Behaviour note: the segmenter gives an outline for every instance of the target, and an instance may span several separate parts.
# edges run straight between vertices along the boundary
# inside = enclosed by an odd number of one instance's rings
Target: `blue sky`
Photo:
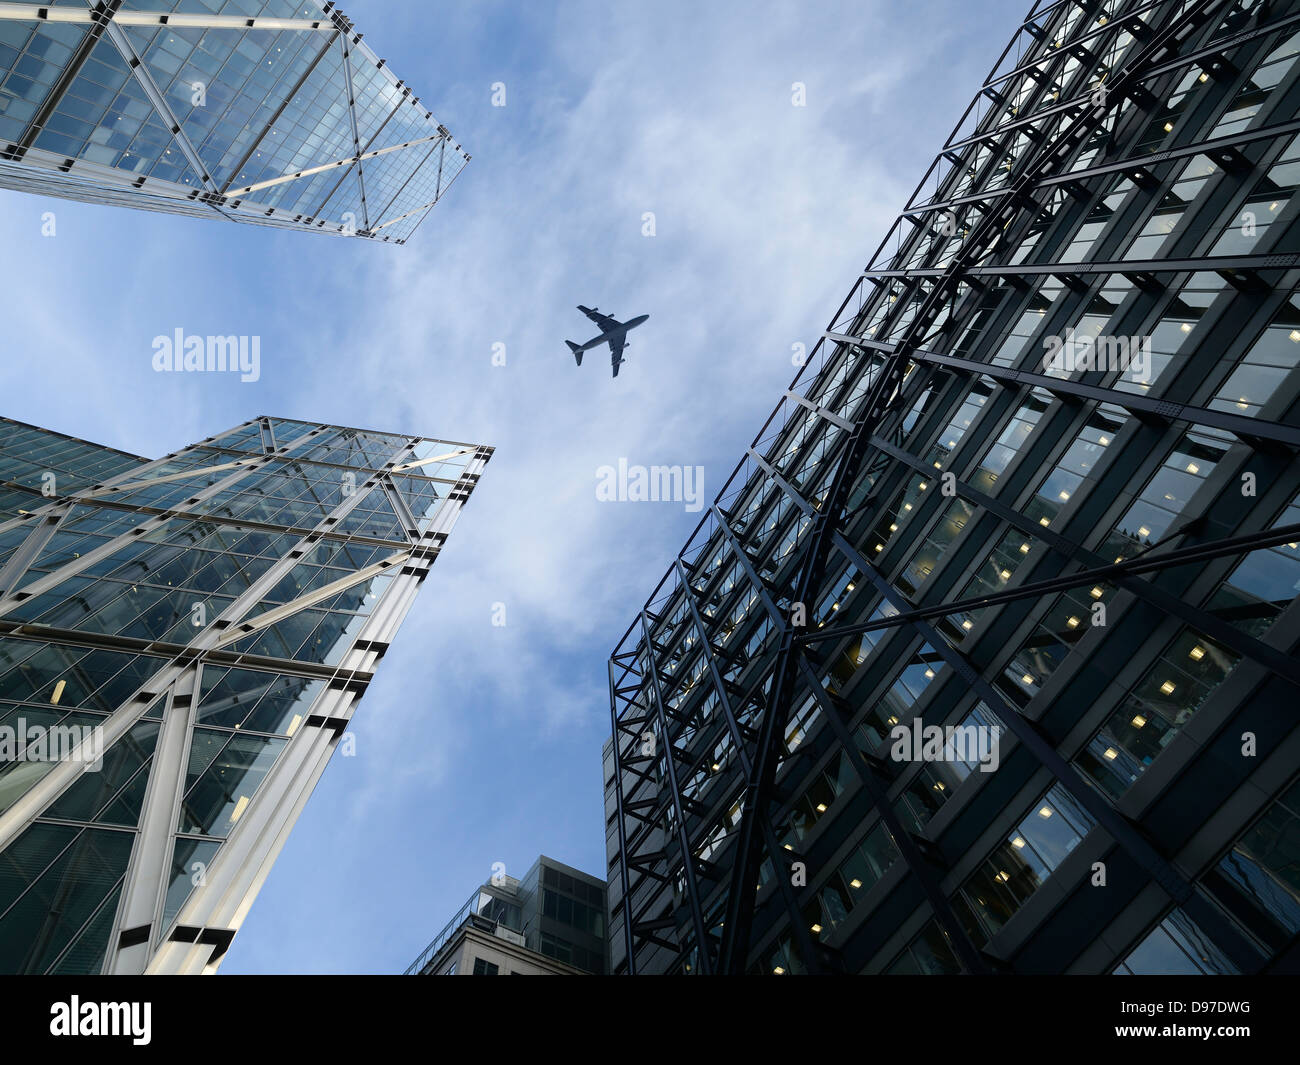
[[[405,248],[0,193],[7,355],[0,367],[0,413],[155,458],[261,413],[491,444],[498,450],[355,717],[356,756],[333,758],[227,956],[222,973],[401,972],[498,861],[520,876],[539,852],[603,876],[605,867],[600,751],[609,725],[605,665],[608,655],[699,519],[678,503],[598,502],[596,469],[617,463],[702,465],[711,500],[793,376],[792,344],[811,347],[1025,12],[1026,0],[820,0],[816,4],[762,0],[563,0],[553,5],[501,0],[349,0],[343,10],[474,158]],[[262,374],[258,383],[152,371],[152,338],[174,331],[261,336]],[[579,372],[562,342],[592,335],[578,302],[624,317],[649,312],[616,382],[599,352]],[[57,236],[41,236],[41,213],[56,212]],[[806,84],[806,107],[792,107],[792,83]],[[491,106],[495,82],[506,84],[506,107]],[[656,236],[642,236],[643,213],[655,212]],[[491,625],[496,602],[506,604],[506,626]],[[506,345],[506,366],[492,365],[496,343]]]

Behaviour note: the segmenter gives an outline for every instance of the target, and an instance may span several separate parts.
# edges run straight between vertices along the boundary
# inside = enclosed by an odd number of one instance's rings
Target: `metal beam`
[[[363,154],[356,112],[356,94],[348,36],[346,34],[341,37],[343,55],[342,62],[348,99],[348,111],[349,125],[352,136],[355,156],[359,161]],[[364,176],[364,169],[357,165],[357,177],[364,227],[368,231],[370,227]],[[313,214],[317,215],[321,213],[328,202],[327,198]]]
[[[839,711],[822,685],[813,675],[804,653],[797,654],[797,663],[832,730],[895,842],[901,856],[917,878],[945,935],[953,945],[954,952],[967,972],[987,973],[987,967],[952,911],[928,863],[902,824],[879,783],[861,755],[839,716]],[[733,716],[721,677],[710,654],[708,663],[715,678],[715,689],[726,714],[747,780],[753,776],[752,764]],[[677,566],[692,619],[708,651],[708,633],[689,593],[686,570],[679,558]],[[759,598],[776,626],[785,626],[786,618],[768,595]],[[766,848],[773,857],[778,853],[778,844],[768,818],[762,818]],[[762,583],[743,556],[740,561],[754,583]],[[794,921],[801,921],[802,914],[797,905],[788,904]],[[777,874],[778,882],[789,891],[788,879]],[[732,546],[740,558],[741,546],[733,539]],[[806,513],[813,510],[806,502],[798,498]]]
[[[637,965],[631,909],[631,893],[627,864],[627,845],[625,825],[625,806],[623,798],[623,783],[614,676],[614,667],[611,660],[607,669],[610,693],[611,743],[614,765],[614,785],[616,796],[616,815],[619,852],[619,869],[622,892],[621,901],[624,929],[627,970],[629,975],[637,975]]]
[[[651,655],[651,692],[654,699],[668,780],[677,829],[677,838],[682,857],[683,872],[692,926],[695,934],[702,975],[710,975],[713,969],[694,871],[694,855],[686,828],[685,814],[682,808],[674,760],[673,747],[661,694],[657,672]],[[640,618],[646,642],[652,644],[647,617],[643,610]]]
[[[915,361],[954,369],[974,375],[985,375],[1000,381],[1043,388],[1059,395],[1066,395],[1116,405],[1135,414],[1151,414],[1170,421],[1180,421],[1226,430],[1244,440],[1257,439],[1300,448],[1300,427],[1264,419],[1240,415],[1085,383],[933,352],[918,348],[910,355]]]
[[[170,133],[193,173],[202,181],[208,192],[216,194],[218,189],[205,164],[179,122],[168,103],[165,95],[142,60],[137,54],[121,24],[110,20],[105,32],[130,68],[135,79],[141,88],[162,124]]]
[[[1014,192],[1000,206],[1003,211],[986,213],[974,225],[940,278],[924,293],[916,313],[872,381],[861,415],[842,447],[827,496],[800,551],[793,601],[808,604],[820,588],[833,536],[864,457],[873,445],[878,446],[875,430],[902,383],[912,350],[917,349],[945,301],[991,242],[1000,239],[1004,226],[1024,205],[1037,205],[1032,194],[1039,176],[1057,168],[1085,138],[1096,115],[1091,110],[1073,117],[1055,138],[1040,145],[1021,175],[1012,182]],[[722,972],[742,973],[749,947],[755,897],[750,890],[760,861],[757,822],[765,817],[779,758],[776,747],[794,695],[796,643],[793,624],[784,625],[772,674],[772,697],[763,719],[754,773],[748,785],[719,963]],[[1114,109],[1130,85],[1175,42],[1203,22],[1222,0],[1201,0],[1154,34],[1148,44],[1111,81],[1105,110]],[[910,277],[912,291],[899,294],[901,308],[920,289]]]
[[[77,78],[97,44],[102,40],[109,21],[117,14],[124,0],[104,0],[93,8],[76,9],[91,26],[61,71],[57,80],[24,131],[15,148],[3,154],[0,158],[16,161],[21,160],[32,146],[70,87]],[[6,18],[4,8],[37,7],[32,5],[0,4],[0,19]],[[64,12],[66,8],[39,8],[43,11]]]
[[[1040,189],[1069,183],[1086,181],[1094,177],[1143,169],[1153,169],[1164,163],[1203,154],[1212,156],[1257,141],[1270,141],[1300,131],[1300,119],[1294,119],[1159,152],[1105,162],[1042,178],[1037,185]],[[973,204],[981,206],[1011,194],[1010,188],[1001,187],[930,202],[921,206],[911,207],[901,212],[900,219],[939,213],[952,208]]]
[[[974,266],[961,271],[961,277],[982,277],[1060,275],[1179,273],[1198,271],[1212,271],[1238,273],[1252,271],[1294,268],[1300,261],[1300,254],[1268,253],[1255,255],[1194,257],[1180,259],[1120,260],[1044,263],[1016,265]],[[865,278],[895,278],[940,277],[949,274],[948,268],[935,267],[931,268],[868,270],[860,275]]]
[[[256,137],[252,138],[246,151],[235,166],[230,169],[230,177],[221,191],[223,196],[229,195],[229,186],[253,157],[259,146],[274,127],[288,106],[297,96],[322,60],[329,52],[334,42],[331,35],[323,44],[301,75],[293,87],[285,96]]]
[[[806,684],[818,702],[826,720],[846,756],[849,760],[905,863],[920,884],[938,925],[966,973],[983,974],[989,971],[988,965],[965,931],[942,890],[940,880],[899,817],[888,797],[887,791],[871,771],[840,716],[840,712],[809,663],[801,649],[796,656]]]
[[[1300,540],[1300,523],[1190,546],[1166,552],[1140,556],[1122,563],[1080,570],[1058,577],[1029,582],[1000,592],[909,610],[876,621],[838,625],[810,632],[800,637],[798,642],[809,644],[895,627],[916,620],[927,620],[1005,604],[1027,598],[1036,598],[1103,581],[1113,583],[1118,577],[1146,573],[1249,551],[1263,549]]]
[[[440,133],[381,149],[361,153],[353,156],[257,183],[225,193],[228,198],[239,198],[255,192],[340,167],[348,167],[363,161],[413,146],[443,139]]]
[[[745,780],[749,780],[753,772],[752,762],[746,750],[746,740],[732,707],[726,684],[717,665],[707,629],[691,595],[688,573],[679,558],[676,563],[685,601],[702,644],[702,654],[706,660],[716,696],[724,715],[727,730],[731,736]],[[783,875],[774,863],[774,876],[788,911],[797,927],[802,928],[802,913],[789,878]],[[763,817],[761,826],[765,845],[771,855],[778,854],[778,842],[770,820]],[[821,968],[821,962],[809,936],[803,946],[808,956],[805,960],[813,972]],[[778,613],[777,624],[782,621]]]
[[[329,19],[320,20],[179,13],[172,11],[148,11],[130,10],[117,12],[111,17],[114,23],[125,26],[170,26],[178,28],[280,30],[319,32],[332,32],[335,28]],[[81,24],[95,22],[96,11],[71,4],[63,6],[0,2],[0,20]],[[119,0],[112,7],[121,7]]]
[[[1245,657],[1249,657],[1290,682],[1300,686],[1300,660],[1253,637],[1138,576],[1121,574],[1114,583],[1158,608],[1164,613],[1175,617]],[[1041,539],[1065,556],[1099,568],[1106,564],[1101,557],[960,480],[954,480],[957,494],[999,517],[1030,536]],[[926,472],[926,467],[911,455],[889,442],[877,438],[874,442],[878,448],[919,472]]]
[[[967,659],[924,620],[914,620],[909,623],[922,638],[1040,763],[1172,900],[1183,906],[1245,973],[1256,970],[1264,960],[1262,956],[1157,848],[1133,822],[1119,812],[1097,789],[1089,785],[1044,736],[1035,722],[1016,711]],[[836,545],[896,609],[903,609],[909,603],[870,562],[861,556],[841,534],[835,533]]]
[[[730,879],[719,968],[723,974],[744,975],[747,962],[757,882],[762,856],[756,845],[759,836],[769,839],[770,821],[767,810],[774,790],[776,772],[780,761],[777,739],[783,737],[790,704],[788,688],[793,687],[793,670],[788,652],[777,659],[786,671],[777,670],[772,685],[773,694],[762,717],[755,760],[746,776],[742,817]],[[712,507],[734,554],[773,619],[782,625],[782,651],[792,648],[794,629],[772,598],[716,504]],[[787,877],[781,875],[782,864],[774,845],[770,853],[776,879],[784,886],[783,896],[790,914],[792,936],[803,963],[810,973],[817,973],[823,968],[796,901],[792,897]]]

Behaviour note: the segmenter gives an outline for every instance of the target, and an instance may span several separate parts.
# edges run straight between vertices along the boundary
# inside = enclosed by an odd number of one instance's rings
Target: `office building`
[[[471,896],[406,971],[405,975],[599,975],[607,973],[606,918],[606,882],[542,855],[533,864],[521,880],[498,871]]]
[[[201,4],[146,0],[66,0],[58,4],[0,3],[0,188],[157,211],[404,243],[450,186],[470,157],[373,50],[334,4],[308,0],[214,0]]]
[[[1061,0],[1031,10],[788,390],[614,650],[609,663],[612,737],[604,759],[614,973],[1255,973],[1300,969],[1300,719],[1297,714],[1300,564],[1300,259],[1300,2]]]
[[[262,416],[154,462],[16,422],[0,419],[0,971],[8,973],[195,973],[215,971],[333,752],[349,742],[356,708],[492,452],[487,447]]]

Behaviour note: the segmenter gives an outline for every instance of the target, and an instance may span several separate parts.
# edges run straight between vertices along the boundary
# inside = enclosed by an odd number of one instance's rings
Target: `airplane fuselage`
[[[616,340],[624,336],[631,330],[648,320],[649,314],[636,317],[609,330],[582,345],[581,350],[585,351]]]

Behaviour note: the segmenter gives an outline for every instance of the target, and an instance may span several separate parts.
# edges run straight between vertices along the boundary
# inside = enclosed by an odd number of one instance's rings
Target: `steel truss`
[[[109,751],[153,710],[161,707],[160,729],[128,866],[123,879],[102,971],[108,973],[195,973],[215,971],[375,674],[378,666],[493,452],[488,446],[444,442],[450,450],[430,458],[417,457],[426,439],[382,434],[388,452],[359,466],[301,457],[315,445],[336,440],[349,427],[303,424],[292,438],[276,441],[272,421],[261,417],[188,449],[50,499],[31,489],[34,509],[0,524],[2,533],[25,532],[21,545],[0,569],[0,635],[59,647],[97,649],[148,656],[152,672],[102,720],[103,750]],[[12,618],[14,609],[157,533],[157,546],[170,546],[161,531],[178,520],[289,535],[288,545],[261,574],[185,643],[55,627]],[[324,682],[263,781],[246,799],[246,806],[174,919],[163,920],[178,820],[197,720],[203,669],[228,666],[258,669],[268,678],[293,677]],[[347,637],[336,665],[241,651],[234,644],[383,574],[392,578],[356,631]],[[311,527],[270,524],[206,509],[205,502],[256,483],[259,471],[291,469],[297,464],[353,475],[352,490],[312,493],[323,512]],[[332,541],[392,548],[377,561],[269,609],[259,609],[268,593],[296,569],[316,546]],[[23,584],[28,568],[69,517],[89,507],[138,515],[138,523]],[[0,813],[0,855],[93,769],[72,758],[58,762]],[[466,459],[457,479],[438,478],[437,509],[425,519],[414,516],[392,478],[457,455]],[[343,533],[338,524],[369,501],[388,504],[400,524],[401,542]],[[212,482],[171,507],[138,506],[113,500],[114,495],[206,476]],[[170,473],[160,472],[194,449],[212,450],[232,459]],[[255,426],[257,439],[227,449],[218,442]]]
[[[0,144],[0,185],[93,201],[96,191],[112,201],[171,212],[404,243],[411,233],[395,238],[381,231],[433,208],[461,172],[459,166],[444,184],[444,162],[449,149],[466,162],[470,159],[441,124],[430,135],[386,144],[405,108],[420,105],[410,87],[395,79],[363,43],[352,22],[330,0],[321,7],[322,18],[278,18],[124,9],[124,0],[87,0],[87,7],[0,2],[0,22],[9,21],[87,26],[85,35],[17,142]],[[276,34],[285,32],[319,34],[320,43],[303,73],[256,135],[222,187],[216,183],[184,125],[169,107],[165,93],[135,51],[126,28],[171,27],[178,29]],[[39,151],[35,143],[100,42],[110,41],[131,68],[133,77],[203,187],[199,188]],[[321,62],[337,50],[341,59],[347,114],[353,147],[350,155],[235,189],[233,180],[263,147],[269,151],[275,126]],[[360,139],[353,57],[359,54],[396,87],[396,102],[363,146]],[[418,158],[404,181],[379,204],[371,206],[366,197],[366,162],[399,151]],[[335,169],[339,180],[326,184],[312,208],[298,211],[265,206],[256,193]],[[356,177],[361,223],[323,214],[348,178]],[[418,173],[436,165],[431,198],[423,204],[389,215]]]
[[[829,392],[816,400],[791,388],[784,398],[839,432],[812,481],[798,489],[759,453],[759,443],[782,411],[779,405],[723,490],[724,498],[746,465],[760,469],[806,525],[776,577],[752,551],[735,511],[711,507],[689,544],[697,544],[706,527],[720,537],[775,636],[776,645],[745,691],[731,679],[748,660],[711,640],[687,547],[638,619],[642,648],[611,655],[609,680],[622,932],[629,974],[639,971],[638,953],[654,948],[677,953],[690,971],[741,973],[752,963],[760,865],[771,862],[792,945],[807,972],[837,971],[839,959],[809,935],[799,896],[782,870],[798,855],[778,849],[769,810],[784,799],[775,781],[786,754],[783,739],[801,690],[816,702],[965,972],[984,972],[998,966],[975,947],[951,910],[928,844],[901,825],[877,773],[852,742],[845,709],[820,681],[818,645],[884,629],[908,628],[924,640],[1140,869],[1205,930],[1244,972],[1259,968],[1264,958],[1208,898],[1069,764],[1039,730],[986,681],[968,659],[929,626],[932,619],[1058,593],[1103,581],[1123,588],[1297,685],[1300,679],[1294,660],[1143,579],[1173,569],[1294,541],[1300,525],[1288,525],[1171,548],[1164,543],[1124,562],[1108,563],[959,480],[956,494],[1041,540],[1073,570],[996,593],[914,609],[844,534],[871,501],[849,504],[856,486],[872,464],[893,463],[935,473],[879,431],[901,409],[905,379],[913,367],[943,367],[1009,384],[1038,386],[1070,401],[1102,400],[1159,423],[1185,422],[1224,429],[1255,448],[1291,454],[1300,437],[1293,425],[1240,416],[933,352],[925,346],[934,329],[986,278],[1051,275],[1076,284],[1089,275],[1120,272],[1140,285],[1161,287],[1177,271],[1216,270],[1241,289],[1266,287],[1258,272],[1294,269],[1300,256],[1286,255],[996,266],[987,257],[1019,220],[1037,215],[1054,189],[1105,174],[1135,171],[1205,152],[1230,169],[1242,167],[1241,149],[1300,130],[1293,120],[1129,161],[1111,161],[1069,172],[1067,163],[1097,128],[1122,109],[1151,106],[1150,82],[1194,62],[1223,77],[1222,52],[1300,20],[1291,14],[1185,52],[1186,43],[1233,7],[1226,0],[1190,3],[1157,28],[1135,17],[1176,5],[1147,3],[1015,70],[1101,54],[1087,45],[1112,39],[1124,28],[1137,39],[1122,65],[1105,70],[1106,102],[1100,107],[1089,93],[1005,124],[977,114],[975,133],[962,135],[969,111],[839,310],[807,362],[824,370],[866,358],[868,389],[851,420]],[[734,745],[741,783],[705,807],[681,794],[681,777],[697,771],[709,756],[678,765],[686,746],[675,739],[693,725],[671,707],[705,677],[722,718],[698,745],[706,753],[724,732]],[[796,619],[796,605],[812,613],[835,554],[850,562],[896,611],[889,617],[810,630]],[[1005,186],[958,196],[947,192],[964,150],[1017,130],[1035,133]],[[945,263],[931,267],[887,265],[908,258],[907,238],[887,253],[901,223],[958,207],[976,211]],[[696,856],[707,832],[728,809],[739,810],[723,914],[703,913],[697,893],[700,875],[716,881],[722,870]],[[690,921],[656,916],[652,881],[668,884],[663,869],[680,869],[678,888]],[[911,315],[887,342],[864,336],[864,326],[888,296]],[[1050,33],[1055,18],[1092,3],[1064,0],[1031,13],[1021,29],[1036,38]],[[668,646],[655,641],[654,624],[669,622],[655,604],[677,602],[667,582],[674,577],[686,613]],[[704,676],[664,673],[686,661],[699,640]],[[943,157],[952,164],[929,203],[916,204]],[[658,788],[658,798],[628,801],[626,777]],[[628,757],[648,729],[656,729],[662,752]],[[982,95],[1003,106],[997,87],[1012,74],[988,80]],[[838,388],[846,395],[855,380],[846,371]],[[669,812],[674,832],[666,837],[661,825]],[[677,942],[660,934],[677,928]]]

